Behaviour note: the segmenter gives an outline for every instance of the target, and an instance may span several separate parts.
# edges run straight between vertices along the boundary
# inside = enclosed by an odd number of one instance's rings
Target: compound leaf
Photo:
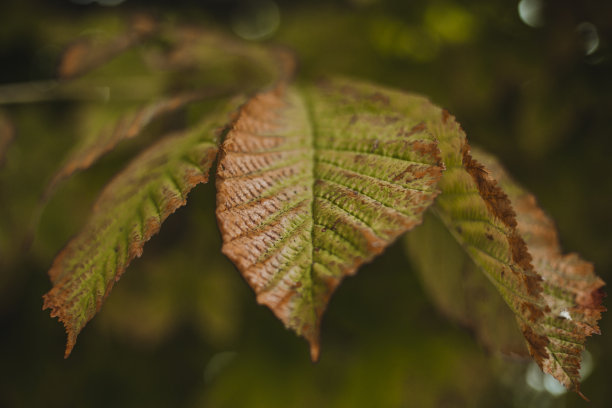
[[[49,273],[54,286],[44,297],[43,309],[51,308],[51,315],[58,318],[64,324],[68,336],[66,356],[70,354],[79,332],[100,308],[113,286],[133,259],[141,255],[145,242],[158,231],[165,219],[178,208],[185,205],[188,192],[198,184],[207,182],[209,170],[216,156],[218,135],[228,121],[228,113],[236,108],[236,103],[231,103],[226,108],[216,112],[188,131],[165,138],[139,155],[131,164],[114,178],[103,191],[95,204],[90,218],[79,234],[71,240],[54,261]]]
[[[402,233],[421,223],[423,214],[438,194],[437,183],[443,170],[436,141],[426,128],[425,121],[433,118],[427,99],[347,80],[336,79],[313,86],[292,89],[282,85],[256,96],[245,104],[222,146],[217,176],[217,216],[224,243],[222,250],[235,264],[255,291],[259,303],[267,305],[285,325],[310,341],[312,358],[316,361],[319,351],[319,327],[322,314],[331,295],[344,276],[354,274],[359,266],[378,255]]]

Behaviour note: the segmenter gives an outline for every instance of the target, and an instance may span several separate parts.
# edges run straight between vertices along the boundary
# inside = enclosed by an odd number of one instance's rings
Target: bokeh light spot
[[[549,374],[542,372],[539,366],[534,362],[529,364],[527,369],[525,379],[528,386],[538,392],[546,392],[553,396],[559,396],[564,394],[568,391],[561,383]]]
[[[594,53],[599,47],[600,41],[596,26],[589,22],[583,22],[576,27],[576,30],[581,37],[582,38],[585,55],[590,55]]]
[[[554,396],[559,396],[565,394],[567,391],[565,387],[557,380],[549,374],[544,374],[543,381],[545,390],[549,393]]]
[[[594,361],[592,356],[590,352],[586,350],[584,350],[581,356],[581,365],[579,373],[580,375],[581,381],[584,381],[592,372],[594,368]]]
[[[543,378],[543,374],[538,366],[534,363],[530,363],[526,371],[526,377],[525,377],[527,385],[533,389],[539,392],[544,391]]]
[[[518,13],[522,21],[526,24],[531,27],[538,27],[542,26],[543,22],[542,12],[543,8],[542,0],[521,0],[518,5]]]

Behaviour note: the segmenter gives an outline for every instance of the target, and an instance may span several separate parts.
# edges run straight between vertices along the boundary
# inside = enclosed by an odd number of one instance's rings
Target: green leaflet
[[[550,311],[545,317],[539,331],[549,339],[546,349],[549,356],[540,364],[544,371],[551,374],[565,386],[579,392],[580,377],[579,372],[581,357],[587,337],[600,331],[597,323],[605,309],[602,304],[604,282],[594,273],[592,264],[583,260],[576,254],[562,255],[554,222],[537,206],[535,198],[512,180],[497,161],[490,155],[477,150],[473,153],[487,168],[508,195],[517,213],[518,230],[527,243],[535,270],[542,276],[543,296]]]
[[[496,336],[487,331],[493,330],[492,309],[499,312],[497,323],[507,322],[508,312],[496,302],[488,301],[486,310],[479,306],[479,297],[490,298],[490,286],[474,277],[474,268],[480,269],[501,295],[513,313],[526,341],[530,353],[540,367],[567,387],[579,393],[579,378],[580,354],[587,336],[599,332],[597,322],[603,309],[601,303],[603,282],[592,272],[592,265],[579,259],[574,253],[562,257],[553,224],[536,205],[534,198],[510,180],[494,159],[480,152],[475,154],[486,166],[473,159],[463,131],[450,115],[442,112],[442,121],[429,123],[429,128],[438,139],[446,170],[439,183],[441,192],[432,210],[472,261],[465,261],[440,230],[436,220],[429,220],[421,231],[417,230],[407,238],[408,250],[434,299],[449,315],[473,328],[487,346],[520,353],[512,329],[505,329],[506,335]],[[432,247],[439,251],[450,249],[446,254],[454,263],[448,259],[435,263]],[[450,294],[448,275],[455,274],[450,280],[467,291],[461,294]],[[445,264],[452,264],[449,271],[440,269]],[[447,281],[436,286],[436,278]],[[436,247],[444,242],[444,249]]]
[[[359,266],[373,258],[402,233],[421,223],[423,214],[438,193],[436,185],[442,171],[436,140],[426,130],[425,121],[435,118],[426,99],[352,81],[336,79],[300,89],[281,86],[258,95],[245,105],[222,146],[217,178],[217,216],[224,242],[223,251],[236,265],[256,292],[258,302],[267,305],[287,326],[306,338],[311,343],[311,355],[316,361],[319,351],[319,327],[322,314],[331,295],[344,276],[354,274]]]
[[[548,309],[541,295],[541,278],[533,269],[525,243],[516,229],[516,220],[510,202],[505,194],[487,174],[486,170],[471,158],[468,145],[463,132],[452,116],[443,111],[441,121],[431,124],[430,128],[438,140],[446,170],[439,184],[442,194],[438,197],[434,210],[473,261],[485,274],[497,289],[516,317],[520,328],[527,341],[530,353],[536,361],[541,362],[546,356],[545,347],[548,341],[546,337],[534,330],[541,322]]]
[[[185,204],[188,192],[197,184],[207,182],[209,170],[216,156],[219,132],[228,121],[228,114],[237,107],[232,103],[224,108],[210,115],[197,126],[183,133],[168,137],[146,150],[108,184],[95,204],[91,216],[82,230],[56,258],[49,272],[54,287],[44,296],[44,309],[49,308],[52,316],[59,318],[66,328],[68,336],[66,356],[71,352],[79,332],[100,308],[103,302],[132,259],[140,256],[145,242],[158,231],[164,220],[179,207]]]
[[[84,136],[67,157],[61,167],[52,178],[45,191],[44,198],[48,199],[52,195],[59,184],[76,172],[87,169],[100,159],[103,155],[111,151],[122,141],[133,138],[138,137],[149,124],[155,120],[171,113],[199,100],[212,97],[217,97],[228,92],[221,89],[207,89],[198,91],[179,94],[171,97],[161,99],[119,115],[107,106],[95,108],[83,114],[89,122],[111,124],[112,126],[106,126],[101,131],[89,130],[85,131]]]

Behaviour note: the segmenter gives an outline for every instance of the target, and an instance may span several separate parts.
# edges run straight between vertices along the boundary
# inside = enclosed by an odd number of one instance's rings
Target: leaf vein
[[[431,190],[421,189],[416,188],[412,187],[407,187],[401,184],[396,183],[373,176],[369,174],[360,173],[352,169],[348,169],[341,166],[331,161],[327,160],[317,157],[316,161],[332,166],[345,171],[375,180],[404,189],[423,192],[432,192]]]
[[[436,163],[422,162],[404,158],[399,156],[387,155],[372,152],[368,151],[361,151],[348,149],[344,149],[316,146],[317,151],[328,151],[336,153],[345,154],[364,155],[377,157],[382,158],[388,160],[394,160],[401,161],[407,163],[411,163],[419,165],[432,166],[436,166]]]

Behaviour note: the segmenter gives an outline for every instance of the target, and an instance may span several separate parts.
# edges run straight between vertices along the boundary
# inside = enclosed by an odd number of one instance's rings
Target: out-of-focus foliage
[[[319,365],[310,364],[302,343],[278,324],[266,309],[253,305],[253,295],[228,261],[219,254],[220,240],[215,227],[211,185],[194,191],[189,205],[170,219],[162,233],[151,241],[148,254],[134,263],[79,347],[68,361],[61,358],[64,336],[60,327],[35,305],[41,305],[40,295],[50,289],[46,271],[59,248],[82,224],[98,191],[128,158],[168,126],[180,126],[196,112],[179,112],[164,124],[154,124],[142,140],[132,140],[62,186],[41,217],[41,225],[29,253],[23,250],[27,229],[45,185],[76,141],[83,137],[86,103],[72,95],[56,97],[43,80],[54,78],[61,52],[83,32],[110,37],[124,26],[122,17],[142,5],[156,9],[161,19],[187,20],[202,26],[231,30],[239,21],[257,31],[258,23],[245,18],[243,2],[145,2],[127,0],[113,9],[38,1],[6,1],[1,4],[0,45],[0,102],[15,92],[2,84],[29,82],[20,94],[53,102],[3,105],[18,129],[0,172],[0,308],[3,374],[0,384],[0,406],[315,406],[577,406],[583,403],[576,395],[555,396],[556,389],[546,380],[537,379],[523,366],[485,357],[468,333],[437,316],[398,247],[393,247],[340,288],[323,323],[324,348]],[[541,204],[558,222],[564,248],[575,250],[594,262],[603,279],[610,281],[612,216],[610,212],[612,181],[605,176],[612,143],[609,137],[612,4],[605,1],[529,1],[540,5],[539,27],[530,27],[521,18],[517,1],[338,1],[332,2],[277,1],[279,28],[262,36],[291,46],[300,55],[302,76],[308,80],[333,71],[424,93],[456,115],[473,140],[497,154],[520,182],[537,195]],[[593,401],[592,406],[608,406],[612,400],[607,382],[612,374],[612,355],[609,338],[596,336],[589,343],[593,374],[583,382],[582,391]],[[147,92],[157,84],[139,84],[136,75],[127,83]],[[128,74],[136,69],[128,60],[118,71]],[[102,103],[120,112],[121,101],[111,100]],[[611,332],[610,318],[604,317],[601,330]]]

